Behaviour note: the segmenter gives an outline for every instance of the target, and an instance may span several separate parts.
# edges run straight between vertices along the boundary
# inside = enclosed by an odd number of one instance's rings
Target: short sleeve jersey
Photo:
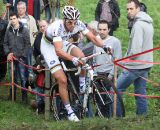
[[[72,35],[77,33],[78,32],[82,32],[85,36],[89,31],[85,25],[84,23],[79,20],[77,22],[75,26],[75,27],[72,32],[67,32],[64,26],[64,24],[63,20],[58,20],[54,21],[51,25],[50,24],[46,31],[46,34],[45,34],[48,38],[53,40],[53,42],[62,41],[67,41]]]

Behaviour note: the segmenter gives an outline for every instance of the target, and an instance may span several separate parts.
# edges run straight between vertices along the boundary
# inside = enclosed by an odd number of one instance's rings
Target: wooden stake
[[[113,117],[116,117],[116,110],[117,106],[116,108],[117,100],[117,94],[114,94],[114,105],[113,109],[114,107],[113,112]],[[117,89],[117,67],[114,63],[114,84]]]
[[[50,85],[50,71],[45,71],[45,86],[46,90],[45,88],[45,94],[48,95],[50,94],[50,89],[49,91]],[[45,120],[49,120],[50,118],[50,97],[45,97]],[[47,65],[46,66],[47,68]]]
[[[14,61],[12,61],[11,64],[11,68],[12,80],[12,101],[14,101],[14,95],[15,97],[14,92]]]

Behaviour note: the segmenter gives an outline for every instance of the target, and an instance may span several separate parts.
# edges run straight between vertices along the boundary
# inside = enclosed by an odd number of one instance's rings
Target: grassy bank
[[[57,122],[52,119],[48,121],[44,120],[44,115],[36,115],[29,105],[24,105],[19,102],[21,101],[12,102],[7,100],[8,92],[8,87],[0,86],[0,130],[73,130],[71,129],[79,130],[160,130],[160,118],[159,120],[160,112],[160,103],[159,99],[148,99],[149,103],[149,112],[147,116],[137,117],[135,114],[135,102],[134,97],[132,97],[125,95],[124,100],[126,107],[126,117],[122,119],[113,118],[111,119],[96,119],[98,118],[90,119],[84,119],[77,123],[72,123],[67,121],[63,121]],[[121,40],[122,45],[123,53],[126,51],[128,40],[128,36],[129,36],[127,28],[126,9],[126,0],[118,0],[120,6],[121,12],[120,25],[119,29],[115,32],[115,36]],[[159,45],[160,25],[160,21],[159,17],[160,15],[159,8],[160,10],[160,5],[157,0],[142,0],[147,5],[148,9],[148,13],[150,14],[154,21],[154,27],[155,31],[154,40],[154,45],[155,47]],[[81,12],[81,18],[83,22],[88,22],[94,19],[94,13],[96,5],[98,0],[75,0],[75,6],[78,7]],[[160,69],[159,65],[154,65],[149,75],[149,79],[155,81],[153,82],[159,83],[160,81],[159,79]],[[147,95],[159,95],[160,86],[156,87],[149,82],[147,85]],[[160,52],[155,50],[154,57],[155,61],[159,61]],[[5,8],[0,0],[0,14]],[[133,87],[130,87],[126,92],[134,92]]]

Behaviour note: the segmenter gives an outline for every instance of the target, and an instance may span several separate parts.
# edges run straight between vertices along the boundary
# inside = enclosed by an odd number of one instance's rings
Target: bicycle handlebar
[[[94,57],[102,54],[107,54],[105,53],[100,52],[98,53],[92,54],[92,55],[81,58],[79,59],[82,60],[86,65],[86,62],[90,59]],[[75,74],[75,75],[79,75],[82,69],[82,66],[80,66],[79,65],[78,70]],[[88,67],[87,65],[86,69]]]
[[[75,74],[76,76],[79,75],[82,69],[82,66],[78,66],[78,68],[74,68],[70,69],[67,68],[63,61],[61,61],[61,64],[64,71],[67,72],[76,71],[77,69],[77,72]],[[86,64],[87,61],[92,58],[99,55],[105,54],[107,53],[98,52],[100,53],[96,53],[85,57],[79,59],[81,60]],[[87,68],[87,67],[86,66],[86,68]]]

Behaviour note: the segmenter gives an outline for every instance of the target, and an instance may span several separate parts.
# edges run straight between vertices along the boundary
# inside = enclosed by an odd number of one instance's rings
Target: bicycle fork
[[[92,93],[92,89],[91,85],[93,80],[93,69],[91,68],[92,67],[87,64],[86,67],[86,74],[87,72],[86,77],[86,87],[84,95],[83,104],[83,111],[84,113],[88,111],[88,107],[87,106],[89,98],[90,93]]]

